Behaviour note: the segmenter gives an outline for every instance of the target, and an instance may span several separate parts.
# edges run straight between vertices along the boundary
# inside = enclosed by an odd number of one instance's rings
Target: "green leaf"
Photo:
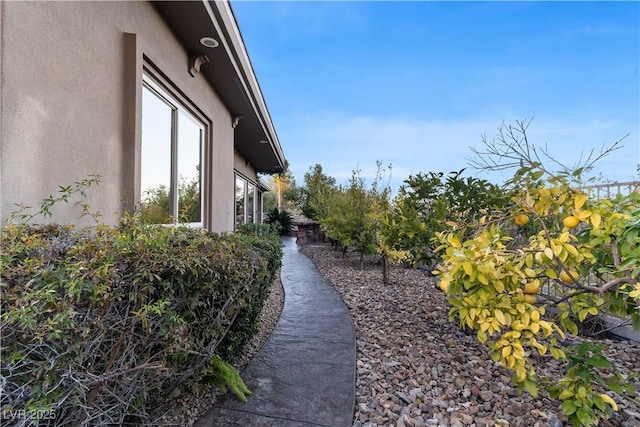
[[[595,351],[592,347],[590,343],[586,342],[584,342],[579,345],[573,347],[575,351],[579,357],[583,357],[590,351]]]
[[[640,331],[640,315],[638,315],[634,313],[632,316],[632,321],[633,329],[637,331]]]
[[[470,262],[469,263],[468,261],[463,264],[463,268],[466,274],[470,276],[473,274],[473,267]]]
[[[578,335],[578,328],[576,324],[568,318],[566,318],[561,320],[561,326],[573,335]]]
[[[549,350],[553,358],[557,360],[560,359],[564,357],[564,352],[561,350],[555,347],[550,347]]]
[[[581,407],[583,408],[578,409],[576,414],[581,423],[581,425],[585,426],[589,426],[593,424],[594,422],[594,418],[595,418],[593,413],[591,409],[587,410],[585,407]]]
[[[504,291],[504,285],[502,281],[500,280],[498,280],[493,282],[494,289],[499,293],[505,292]]]
[[[618,382],[614,381],[610,381],[606,383],[606,384],[609,389],[617,393],[622,394],[624,393],[624,389],[623,388]]]
[[[533,180],[539,180],[544,175],[544,171],[536,171],[531,174]]]
[[[585,383],[590,383],[592,379],[591,371],[583,365],[579,365],[577,369],[576,375],[580,377]]]
[[[612,368],[613,366],[612,364],[606,357],[602,356],[594,356],[587,359],[586,359],[585,363],[591,366],[592,366],[600,368]]]
[[[523,384],[526,390],[532,397],[537,398],[538,396],[538,392],[537,387],[535,382],[529,379],[526,379]]]
[[[578,408],[576,406],[572,400],[567,400],[562,403],[562,409],[563,413],[567,415],[571,415],[576,412]]]
[[[585,308],[585,309],[580,310],[578,313],[578,318],[582,323],[589,314],[589,310]]]
[[[603,399],[598,396],[594,396],[593,400],[595,405],[602,411],[604,412],[607,408],[607,404],[603,401]]]

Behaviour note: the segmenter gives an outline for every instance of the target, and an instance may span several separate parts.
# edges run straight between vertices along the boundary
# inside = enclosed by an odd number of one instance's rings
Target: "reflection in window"
[[[262,223],[263,221],[263,192],[259,190],[258,190],[256,194],[256,223]]]
[[[247,204],[247,223],[255,223],[255,187],[252,183],[248,183],[247,188],[247,194],[246,192],[247,201],[246,206]]]
[[[248,223],[255,223],[257,219],[256,213],[257,205],[256,196],[258,192],[255,185],[239,175],[236,175],[235,180],[235,224],[236,226]]]
[[[143,91],[142,102],[142,127],[141,172],[142,204],[141,209],[144,220],[151,223],[169,223],[172,213],[170,200],[171,180],[171,162],[173,107],[145,87]]]
[[[202,155],[204,143],[204,125],[191,116],[185,109],[156,85],[145,78],[143,87],[142,108],[141,189],[141,214],[145,222],[158,224],[179,222],[202,225],[203,221],[202,209],[203,205],[202,172]]]
[[[202,183],[200,170],[201,166],[201,157],[203,142],[203,128],[181,110],[178,121],[178,145],[177,170],[179,179],[177,212],[179,212],[178,218],[180,222],[194,223],[198,223],[202,222]]]
[[[246,181],[242,178],[236,175],[235,186],[235,226],[241,225],[245,223],[245,193]]]

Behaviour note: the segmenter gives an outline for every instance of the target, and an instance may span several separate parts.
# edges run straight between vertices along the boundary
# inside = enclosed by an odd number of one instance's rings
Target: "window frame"
[[[248,180],[244,177],[237,173],[235,173],[234,176],[234,229],[236,229],[240,226],[246,224],[246,202],[247,196],[246,192],[247,184]],[[238,192],[239,186],[239,182],[242,182],[242,188],[241,192],[242,202],[242,211],[241,215],[238,211],[239,203],[239,196]]]
[[[234,175],[234,229],[237,229],[238,226],[250,223],[258,223],[257,212],[257,206],[258,202],[257,197],[260,192],[257,183],[253,182],[243,175],[237,172]],[[239,179],[244,183],[242,192],[244,200],[243,201],[243,206],[242,221],[239,223],[238,204],[238,197],[237,192]],[[248,212],[249,201],[248,192],[249,185],[253,187],[253,198],[252,205],[251,222],[248,221],[249,217]]]
[[[165,225],[181,225],[193,228],[205,228],[209,220],[209,210],[208,183],[210,171],[209,151],[212,125],[211,121],[162,74],[147,62],[143,66],[141,82],[141,118],[144,114],[142,103],[144,90],[148,90],[161,101],[171,108],[171,184],[169,189],[171,222]],[[200,197],[200,220],[195,222],[180,222],[180,218],[176,214],[176,209],[180,210],[178,190],[180,181],[180,174],[178,154],[180,142],[179,135],[180,115],[184,115],[193,122],[200,131],[199,175]],[[141,138],[139,171],[138,177],[140,181],[138,186],[139,190],[140,203],[142,203],[144,190],[142,186],[143,152],[142,140],[143,136],[142,118],[141,120],[140,131]]]
[[[257,185],[247,180],[245,195],[246,193],[246,206],[245,213],[246,223],[256,223],[256,193]],[[252,191],[250,192],[250,188]]]

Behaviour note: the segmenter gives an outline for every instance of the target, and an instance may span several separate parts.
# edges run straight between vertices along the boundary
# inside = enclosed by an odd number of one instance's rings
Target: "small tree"
[[[510,203],[509,193],[500,187],[484,180],[471,177],[463,178],[464,169],[445,176],[443,172],[412,175],[405,181],[394,201],[393,209],[390,215],[390,224],[387,237],[391,245],[397,250],[406,251],[414,266],[433,267],[440,257],[432,249],[432,240],[436,234],[448,228],[447,223],[452,221],[465,224],[472,223],[489,210],[503,207]]]
[[[628,378],[616,372],[612,363],[601,354],[602,347],[586,343],[574,348],[562,348],[559,340],[570,334],[578,334],[577,323],[605,311],[631,316],[636,327],[640,327],[640,248],[637,243],[640,236],[640,194],[636,193],[612,201],[591,199],[580,189],[582,172],[591,169],[595,161],[615,149],[618,143],[596,154],[592,152],[583,163],[574,169],[563,167],[560,172],[552,172],[543,165],[538,150],[528,142],[526,132],[529,122],[517,122],[515,126],[501,126],[497,141],[485,142],[487,150],[476,164],[492,169],[519,167],[510,183],[515,192],[511,209],[488,212],[470,229],[459,223],[437,235],[443,262],[437,267],[441,287],[452,306],[450,317],[459,321],[461,325],[475,330],[479,341],[488,343],[493,359],[514,372],[514,380],[535,397],[539,382],[529,355],[534,352],[558,359],[569,359],[565,376],[556,383],[548,386],[550,395],[562,401],[562,409],[575,425],[591,426],[609,417],[618,406],[608,391],[618,392],[621,399],[629,388]],[[564,292],[558,298],[540,295],[542,287],[561,287]],[[513,239],[513,228],[530,227],[524,239]],[[473,238],[465,239],[470,232]]]
[[[307,217],[317,220],[326,217],[331,210],[331,203],[332,197],[337,189],[335,179],[324,174],[321,164],[317,164],[309,168],[309,172],[304,175],[305,186],[302,190],[301,210]]]
[[[341,188],[332,195],[330,212],[320,222],[326,236],[339,242],[344,248],[353,247],[361,254],[361,263],[365,254],[374,253],[373,237],[371,231],[371,225],[368,221],[367,215],[370,207],[364,180],[359,170],[354,170],[346,188]]]
[[[390,176],[391,165],[384,169],[378,160],[376,174],[369,188],[358,170],[353,171],[348,188],[318,193],[317,206],[330,207],[320,222],[326,236],[341,243],[344,248],[353,247],[360,253],[361,268],[364,262],[364,256],[368,254],[379,254],[382,262],[383,283],[388,284],[388,263],[397,261],[403,258],[404,254],[391,248],[388,238],[390,199],[391,191],[389,185],[385,183],[386,171]],[[326,198],[331,197],[330,203]]]

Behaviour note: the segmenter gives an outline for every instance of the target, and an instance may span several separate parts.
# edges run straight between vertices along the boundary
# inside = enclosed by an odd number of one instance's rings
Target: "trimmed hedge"
[[[0,317],[2,330],[0,403],[3,414],[48,414],[52,420],[39,419],[39,425],[103,425],[145,421],[150,409],[184,383],[201,381],[209,362],[216,353],[228,361],[240,354],[245,344],[258,329],[257,320],[270,286],[276,278],[282,255],[280,240],[275,234],[250,232],[222,235],[184,228],[142,225],[136,218],[126,218],[119,227],[98,227],[80,230],[62,225],[7,225],[2,231],[1,277],[2,311]]]
[[[275,279],[281,265],[282,255],[282,249],[279,237],[270,228],[269,224],[247,224],[239,228],[235,237],[245,244],[253,248],[265,262],[265,268],[260,272],[267,277],[257,281],[257,285],[246,300],[246,305],[235,321],[215,352],[227,361],[233,361],[241,355],[247,343],[259,330],[259,316],[265,301],[268,296],[270,287]]]

